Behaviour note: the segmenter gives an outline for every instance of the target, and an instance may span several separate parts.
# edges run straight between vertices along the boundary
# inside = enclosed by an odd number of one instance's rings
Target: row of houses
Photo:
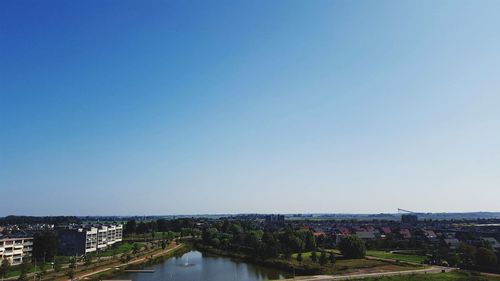
[[[344,237],[350,235],[355,235],[360,238],[367,241],[371,240],[391,238],[401,240],[409,240],[411,239],[423,241],[430,244],[437,245],[445,245],[451,250],[456,250],[462,241],[472,245],[481,246],[489,244],[493,250],[500,252],[500,244],[496,238],[482,235],[476,235],[476,238],[472,240],[463,240],[455,231],[443,230],[436,231],[431,229],[413,228],[396,227],[384,226],[375,227],[370,225],[357,225],[352,227],[342,226],[328,228],[326,231],[319,227],[314,227],[306,226],[305,229],[311,229],[316,237],[324,235],[328,235],[335,236],[337,243]]]
[[[344,236],[351,235],[355,235],[363,239],[369,239],[386,238],[391,235],[404,239],[409,239],[413,237],[412,230],[405,228],[393,228],[386,226],[377,228],[372,226],[360,226],[356,227],[351,227],[353,228],[345,227],[332,228],[328,231],[324,231],[314,227],[314,232],[315,236],[325,235],[327,234]],[[435,238],[436,234],[432,231],[428,230],[423,230],[425,236],[429,238]]]

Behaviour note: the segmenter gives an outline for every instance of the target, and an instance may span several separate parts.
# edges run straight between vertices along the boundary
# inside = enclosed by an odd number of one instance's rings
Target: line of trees
[[[171,220],[161,219],[148,221],[144,221],[136,222],[135,220],[131,220],[127,221],[124,227],[124,235],[137,234],[142,234],[160,232],[176,232],[182,236],[186,236],[190,235],[197,236],[201,233],[199,229],[195,228],[195,224],[196,222],[192,219],[187,218],[185,219],[181,219]]]
[[[485,244],[478,247],[462,242],[456,251],[451,251],[445,246],[440,247],[432,254],[431,261],[438,263],[446,263],[452,266],[456,266],[465,269],[475,269],[473,270],[500,272],[500,266],[498,257],[489,244]]]
[[[78,217],[72,216],[48,216],[44,217],[30,216],[7,216],[0,219],[0,225],[18,225],[41,224],[56,224],[54,225],[74,223],[77,224],[81,223],[81,221]]]
[[[203,229],[201,238],[198,242],[204,245],[223,250],[229,250],[233,252],[245,254],[253,257],[262,259],[282,257],[289,259],[293,253],[307,251],[315,251],[317,247],[316,239],[311,231],[303,229],[297,230],[286,228],[279,230],[274,230],[268,229],[262,230],[251,222],[241,221],[225,221],[214,223],[208,228]]]
[[[57,237],[53,231],[41,231],[43,232],[38,232],[34,235],[33,248],[33,259],[40,261],[53,261],[57,253]]]

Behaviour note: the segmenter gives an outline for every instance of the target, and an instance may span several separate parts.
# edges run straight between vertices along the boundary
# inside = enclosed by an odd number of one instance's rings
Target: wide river
[[[179,257],[173,257],[161,263],[147,268],[156,271],[153,273],[125,273],[112,278],[118,280],[147,281],[257,281],[278,279],[282,279],[288,276],[285,272],[243,262],[236,261],[229,258],[208,255],[204,255],[197,251],[191,251]]]

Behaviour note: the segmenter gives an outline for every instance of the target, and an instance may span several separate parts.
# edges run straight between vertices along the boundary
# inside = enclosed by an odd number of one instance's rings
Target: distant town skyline
[[[500,47],[498,1],[176,1],[91,1],[18,1],[0,2],[0,215],[141,215],[269,213],[394,213],[398,207],[420,212],[500,211],[497,200],[500,196]]]

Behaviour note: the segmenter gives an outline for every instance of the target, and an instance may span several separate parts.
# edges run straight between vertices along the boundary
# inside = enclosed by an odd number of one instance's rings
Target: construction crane
[[[411,211],[399,208],[398,209],[398,213],[405,213],[412,214],[416,214],[416,212]]]

